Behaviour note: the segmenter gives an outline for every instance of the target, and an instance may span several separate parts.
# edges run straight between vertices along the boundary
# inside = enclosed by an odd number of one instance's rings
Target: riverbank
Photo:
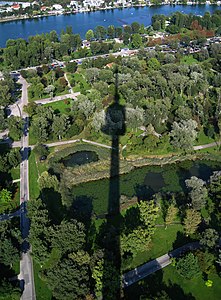
[[[211,3],[210,1],[206,1],[206,3],[194,2],[188,1],[185,3],[177,2],[175,3],[163,2],[160,4],[148,3],[150,4],[135,4],[137,5],[129,4],[124,6],[106,7],[103,8],[99,7],[94,7],[93,9],[83,8],[79,10],[67,11],[57,11],[43,14],[35,15],[31,15],[27,16],[27,15],[14,16],[4,17],[0,17],[0,23],[12,22],[17,21],[24,20],[28,20],[46,18],[54,16],[65,15],[72,15],[84,13],[91,13],[99,11],[103,11],[119,9],[124,10],[122,9],[133,8],[155,7],[166,6],[173,6],[171,7],[178,6],[211,6],[209,5],[220,7],[221,3],[221,0],[216,3]]]

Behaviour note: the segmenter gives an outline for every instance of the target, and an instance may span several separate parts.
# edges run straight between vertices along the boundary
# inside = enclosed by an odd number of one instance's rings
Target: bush
[[[188,253],[187,255],[179,259],[177,263],[176,264],[176,269],[179,274],[186,279],[192,279],[192,278],[197,276],[201,273],[197,257],[194,256],[193,253]]]

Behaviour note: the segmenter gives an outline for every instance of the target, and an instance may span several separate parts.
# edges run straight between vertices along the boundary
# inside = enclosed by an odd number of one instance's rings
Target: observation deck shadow
[[[124,135],[126,130],[125,119],[125,107],[119,103],[118,82],[118,67],[115,70],[115,93],[113,103],[107,108],[105,116],[105,123],[102,129],[102,132],[110,136],[112,141],[110,169],[108,204],[108,212],[106,218],[106,227],[104,239],[104,262],[102,284],[102,299],[108,300],[109,299],[113,300],[121,298],[121,260],[120,237],[120,232],[121,224],[115,225],[112,219],[120,213],[120,195],[119,168],[120,164],[119,149],[119,140],[120,136]]]

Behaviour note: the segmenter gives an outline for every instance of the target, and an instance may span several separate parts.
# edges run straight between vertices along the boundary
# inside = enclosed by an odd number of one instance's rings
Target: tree
[[[194,176],[193,176],[189,179],[185,180],[185,183],[187,187],[189,190],[189,196],[191,200],[192,206],[195,210],[199,210],[205,206],[207,195],[208,194],[207,189],[205,186],[205,182],[201,179]]]
[[[38,180],[39,187],[41,190],[45,188],[51,188],[55,190],[56,192],[58,189],[59,183],[57,177],[54,175],[49,174],[47,171],[44,171],[41,175]]]
[[[16,167],[21,163],[22,159],[21,153],[20,153],[19,149],[12,149],[7,155],[7,159],[11,167],[15,168]]]
[[[215,258],[213,254],[208,252],[208,251],[203,252],[203,251],[198,250],[197,252],[196,250],[196,257],[197,255],[199,265],[202,272],[206,274],[210,274],[215,268],[214,264],[215,260]]]
[[[20,117],[12,116],[8,119],[9,136],[14,140],[19,140],[21,138],[23,130],[24,122]]]
[[[11,202],[12,198],[12,193],[6,189],[2,189],[0,192],[0,199],[1,203],[6,204],[10,202]]]
[[[7,239],[1,239],[0,242],[0,259],[1,263],[5,264],[6,265],[11,265],[18,262],[16,261],[19,261],[19,252],[17,248],[13,246],[12,240],[9,238]]]
[[[46,274],[46,279],[54,297],[59,300],[67,300],[71,299],[76,300],[81,299],[85,299],[85,297],[89,291],[89,270],[88,263],[80,263],[76,260],[77,256],[72,256],[68,258],[63,259],[56,264],[53,268],[47,269]],[[70,238],[73,239],[73,237]]]
[[[134,255],[139,251],[144,251],[148,249],[150,244],[152,235],[154,234],[155,228],[155,223],[158,216],[159,207],[157,207],[153,200],[149,201],[141,201],[137,206],[138,211],[137,211],[139,219],[138,226],[127,233],[127,229],[121,236],[121,249],[123,253],[130,253]]]
[[[74,73],[78,70],[77,69],[78,66],[76,62],[70,62],[67,64],[66,65],[67,72]]]
[[[179,122],[179,123],[175,121],[172,126],[172,129],[170,133],[171,140],[171,144],[176,148],[187,150],[191,149],[193,146],[193,144],[197,136],[196,127],[197,129],[197,124],[195,120],[186,120],[188,121],[183,120]]]
[[[33,152],[34,152],[36,156],[40,157],[44,156],[48,156],[49,152],[48,148],[44,145],[42,144],[38,144],[34,147]]]
[[[136,33],[132,35],[132,44],[133,48],[138,48],[142,47],[143,43],[142,40],[142,36],[141,38],[140,34]]]
[[[188,209],[187,208],[186,213],[184,220],[184,229],[187,236],[195,233],[196,232],[201,221],[201,214],[197,211],[193,209]]]
[[[90,41],[94,38],[94,34],[93,30],[89,29],[86,33],[85,36],[86,40]]]
[[[166,227],[167,226],[173,223],[173,222],[176,217],[178,212],[178,208],[173,204],[171,204],[168,208],[165,220]]]
[[[200,240],[200,244],[205,247],[208,248],[214,248],[219,238],[219,234],[218,233],[215,229],[209,228],[205,230],[202,234],[202,236]]]
[[[6,126],[7,123],[5,118],[5,114],[3,109],[0,109],[0,131],[2,131],[6,129],[7,125]]]
[[[30,226],[29,236],[29,240],[32,246],[33,255],[34,257],[41,265],[49,258],[51,249],[50,247],[51,243],[51,237],[52,229],[50,225],[50,221],[48,217],[48,211],[46,208],[45,204],[43,204],[41,199],[37,199],[33,199],[30,201],[28,203],[27,209],[28,213],[28,217],[30,220],[31,225]]]
[[[95,103],[91,101],[86,97],[88,96],[83,95],[79,95],[77,98],[77,103],[74,103],[78,105],[77,106],[78,110],[84,114],[87,119],[92,115],[95,109]]]
[[[190,280],[191,279],[199,275],[200,274],[200,270],[197,257],[192,254],[193,253],[188,253],[188,254],[178,260],[176,264],[176,269],[179,274],[186,279]]]
[[[77,220],[72,220],[70,221],[62,221],[60,225],[55,226],[54,229],[51,241],[52,243],[52,248],[55,248],[60,250],[62,254],[77,252],[79,250],[84,246],[86,235],[85,237],[84,226],[82,223],[75,221]]]
[[[35,138],[36,138],[38,142],[45,142],[48,138],[48,128],[50,124],[48,119],[43,116],[39,117],[37,117],[33,119],[32,126],[33,134]]]
[[[26,104],[23,108],[23,109],[26,113],[32,117],[36,112],[37,104],[35,102],[31,102],[30,104],[29,102],[27,106]]]
[[[70,126],[69,117],[63,114],[60,116],[55,116],[52,125],[52,131],[56,137],[60,137],[58,138],[60,139],[65,136]]]
[[[153,58],[155,57],[151,58],[150,58],[147,63],[149,68],[153,70],[158,70],[160,67],[160,63],[157,58]]]
[[[134,22],[131,24],[132,32],[134,33],[138,33],[140,29],[140,24],[138,22]]]

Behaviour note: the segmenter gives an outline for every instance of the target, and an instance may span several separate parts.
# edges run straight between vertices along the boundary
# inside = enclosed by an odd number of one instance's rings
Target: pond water
[[[141,199],[150,199],[156,192],[181,192],[186,191],[185,186],[185,180],[192,176],[196,176],[206,181],[207,181],[214,171],[221,170],[221,163],[208,161],[199,161],[186,161],[179,163],[162,166],[147,166],[136,169],[125,175],[121,175],[119,180],[120,184],[120,193],[132,197],[134,195]],[[96,214],[104,214],[107,210],[108,205],[109,187],[110,183],[108,179],[103,179],[74,186],[72,191],[74,199],[79,203],[84,198],[84,207],[86,207],[87,203]]]
[[[83,165],[89,163],[94,162],[99,160],[98,155],[93,151],[79,151],[74,153],[73,153],[67,156],[66,158],[62,159],[62,163],[67,167],[73,167],[79,165]]]

